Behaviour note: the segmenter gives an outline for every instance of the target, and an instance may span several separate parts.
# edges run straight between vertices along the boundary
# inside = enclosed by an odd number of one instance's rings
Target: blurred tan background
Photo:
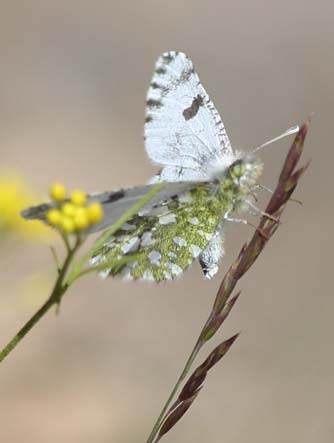
[[[306,144],[304,160],[313,159],[296,195],[305,205],[289,204],[282,225],[255,266],[238,287],[244,291],[225,327],[201,356],[200,362],[219,340],[238,331],[243,332],[225,359],[211,372],[198,399],[179,425],[165,437],[165,442],[288,443],[332,442],[334,437],[333,408],[333,254],[333,176],[334,146],[329,134],[333,126],[334,91],[333,24],[334,5],[331,1],[175,1],[20,1],[2,2],[0,25],[0,141],[1,167],[13,168],[25,177],[38,193],[46,195],[49,184],[56,180],[91,191],[143,183],[156,171],[145,155],[142,137],[145,97],[156,57],[164,50],[184,50],[193,60],[202,81],[220,111],[234,147],[246,150],[278,134],[290,126],[302,122],[311,111],[316,112]],[[197,264],[180,281],[160,286],[100,279],[92,275],[80,281],[66,294],[59,317],[50,312],[0,367],[0,442],[70,443],[144,442],[207,316],[222,275],[252,231],[246,226],[227,226],[227,254],[218,277],[210,282],[204,281]],[[0,252],[0,337],[2,346],[31,315],[50,290],[55,271],[48,245],[37,242],[25,242],[12,238]],[[291,140],[284,140],[263,153],[265,164],[264,184],[273,187]],[[24,281],[37,273],[40,277],[26,295]]]

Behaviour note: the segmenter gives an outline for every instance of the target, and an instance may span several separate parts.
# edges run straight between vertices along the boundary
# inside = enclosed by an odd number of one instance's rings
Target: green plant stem
[[[167,400],[156,422],[155,423],[146,443],[153,443],[165,418],[165,415],[169,408],[173,400],[175,395],[184,379],[186,378],[196,357],[202,346],[203,342],[198,340],[193,349],[187,361],[183,370],[180,375]]]
[[[78,239],[73,248],[69,248],[63,264],[61,268],[59,269],[58,276],[50,296],[47,300],[41,307],[30,319],[17,333],[2,350],[0,353],[0,362],[2,362],[9,354],[20,342],[26,335],[39,321],[49,310],[53,305],[59,305],[62,296],[68,288],[67,284],[63,284],[65,276],[70,265],[73,257],[75,253],[82,243]]]

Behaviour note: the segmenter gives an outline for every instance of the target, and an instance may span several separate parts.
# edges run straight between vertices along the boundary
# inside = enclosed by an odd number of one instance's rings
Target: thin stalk
[[[54,304],[59,304],[62,296],[65,292],[68,286],[63,284],[64,279],[72,259],[75,253],[81,244],[79,239],[74,246],[68,250],[67,254],[62,267],[59,270],[58,276],[50,296],[47,300],[41,307],[30,319],[17,333],[2,350],[0,353],[0,364],[9,354],[21,341],[26,335],[39,321],[49,310]]]
[[[186,378],[197,355],[202,346],[203,342],[198,340],[193,349],[187,361],[183,370],[180,375],[167,400],[157,420],[154,425],[146,443],[153,443],[158,432],[165,418],[165,414],[166,414],[173,400],[175,395],[184,379]]]

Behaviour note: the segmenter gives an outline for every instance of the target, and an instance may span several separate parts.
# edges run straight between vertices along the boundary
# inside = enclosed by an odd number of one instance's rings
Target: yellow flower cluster
[[[86,194],[79,190],[73,191],[68,198],[65,187],[61,184],[57,183],[50,188],[50,196],[54,202],[58,203],[58,207],[48,210],[46,217],[48,223],[52,226],[60,229],[66,233],[81,232],[87,229],[91,226],[100,222],[103,217],[103,209],[100,203],[96,202],[87,204],[87,198]]]

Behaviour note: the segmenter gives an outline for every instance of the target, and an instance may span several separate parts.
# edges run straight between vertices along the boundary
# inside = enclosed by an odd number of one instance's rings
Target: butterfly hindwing
[[[159,282],[163,280],[172,279],[180,274],[200,255],[216,232],[219,221],[219,204],[217,200],[208,198],[211,191],[206,185],[196,186],[192,191],[181,194],[157,205],[146,212],[138,214],[126,223],[121,229],[111,236],[95,258],[94,263],[103,263],[110,264],[110,269],[106,270],[107,275],[118,275],[135,279],[151,280]],[[121,268],[117,263],[122,263]],[[126,263],[127,258],[131,261]]]

